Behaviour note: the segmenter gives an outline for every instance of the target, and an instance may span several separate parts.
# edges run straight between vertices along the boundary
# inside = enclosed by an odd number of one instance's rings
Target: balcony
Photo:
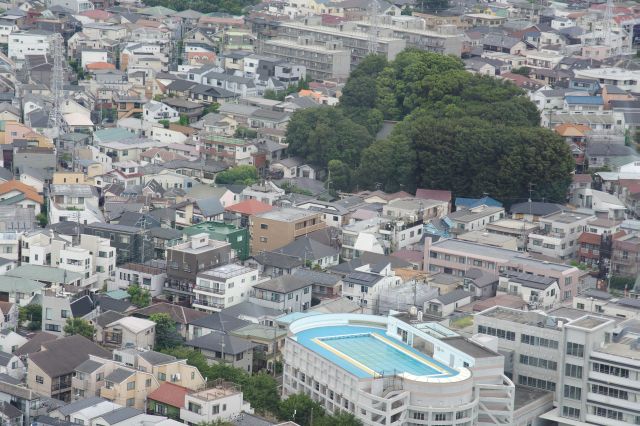
[[[214,288],[205,286],[195,285],[193,289],[195,291],[199,291],[207,293],[218,294],[223,295],[225,294],[226,290],[225,288]]]
[[[220,303],[209,301],[205,299],[194,299],[192,303],[193,307],[196,307],[196,305],[201,305],[199,306],[206,307],[216,309],[220,309],[220,310],[225,308],[225,305],[222,303]]]
[[[51,391],[54,392],[62,391],[70,389],[72,386],[72,381],[70,380],[65,380],[54,383],[53,383],[51,387]]]
[[[194,284],[189,283],[172,279],[165,280],[164,289],[169,292],[181,293],[189,295],[193,294]]]

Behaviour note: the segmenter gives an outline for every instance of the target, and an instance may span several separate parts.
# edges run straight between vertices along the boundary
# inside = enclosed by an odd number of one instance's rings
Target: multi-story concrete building
[[[299,237],[326,227],[326,223],[322,219],[322,213],[294,208],[280,208],[267,212],[254,215],[251,218],[250,228],[251,242],[251,253],[255,254],[264,251],[273,251],[290,243]]]
[[[210,239],[207,233],[192,235],[189,241],[175,245],[167,249],[167,278],[165,282],[165,291],[175,300],[184,300],[191,301],[194,297],[194,290],[198,274],[206,270],[227,264],[234,258],[234,254],[229,243]]]
[[[495,207],[483,205],[469,209],[458,210],[448,215],[447,218],[451,221],[452,225],[451,231],[455,234],[462,234],[469,231],[480,230],[484,230],[487,225],[504,218],[505,214],[505,209],[502,207]]]
[[[142,288],[149,291],[152,297],[157,297],[163,292],[165,283],[167,276],[165,263],[155,265],[151,264],[127,263],[116,268],[114,280],[115,288],[126,290],[130,285],[138,285]]]
[[[226,264],[210,270],[199,273],[196,279],[196,284],[193,290],[195,297],[192,304],[195,309],[214,312],[218,312],[223,309],[227,308],[242,302],[248,300],[251,289],[255,284],[259,283],[258,269],[237,264]]]
[[[183,228],[182,232],[187,236],[203,233],[207,233],[211,239],[222,241],[226,241],[230,243],[232,248],[236,253],[238,259],[244,261],[250,256],[249,249],[249,232],[247,228],[221,222],[202,222],[189,227]]]
[[[561,211],[540,218],[539,223],[540,229],[530,233],[527,247],[530,252],[539,254],[553,258],[564,260],[575,258],[579,245],[578,239],[586,228],[589,221],[595,219],[595,215],[582,213],[565,211]]]
[[[423,219],[415,217],[405,217],[397,219],[382,217],[373,217],[344,226],[342,230],[342,239],[341,254],[344,259],[351,259],[359,257],[365,251],[381,254],[388,254],[392,251],[397,251],[412,245],[416,244],[422,240],[423,226]]]
[[[265,40],[261,43],[260,48],[261,53],[283,59],[298,64],[305,66],[307,75],[310,79],[321,80],[349,77],[350,69],[350,64],[351,56],[350,52],[341,45],[340,42],[330,41],[323,44],[315,44],[313,39],[301,37],[297,40],[281,39]]]
[[[288,39],[292,41],[296,41],[301,37],[315,40],[316,43],[336,42],[340,42],[343,48],[351,52],[351,68],[355,67],[361,60],[369,54],[369,37],[366,33],[346,30],[342,31],[338,28],[316,25],[319,20],[315,17],[310,17],[301,22],[283,21],[278,28],[278,33],[280,37]],[[393,60],[407,45],[405,40],[397,38],[391,38],[382,36],[377,38],[377,53],[389,60]]]
[[[555,306],[560,300],[560,289],[556,279],[547,277],[541,277],[536,275],[524,273],[509,273],[503,275],[499,278],[499,282],[497,290],[498,293],[514,295],[520,297],[527,303],[531,309],[541,309],[548,310]]]
[[[312,286],[313,282],[310,278],[293,275],[283,275],[254,285],[250,294],[250,301],[258,305],[284,312],[298,312],[307,310],[311,306],[312,290]]]
[[[219,380],[212,386],[197,392],[189,393],[185,395],[184,406],[180,408],[180,419],[185,423],[191,425],[229,421],[237,417],[243,412],[251,413],[253,411],[248,403],[244,402],[243,398],[243,394],[239,386],[233,383],[225,382]]]
[[[446,239],[433,242],[428,237],[425,242],[425,248],[424,269],[432,273],[442,272],[463,277],[468,269],[477,268],[497,277],[502,273],[509,272],[524,272],[556,279],[560,287],[561,293],[561,300],[569,299],[581,289],[583,274],[577,267],[534,259],[516,251],[454,239]]]
[[[65,294],[61,291],[56,291],[48,289],[43,291],[41,296],[42,314],[42,330],[60,336],[64,335],[63,333],[67,320],[75,318],[84,319],[89,319],[93,315],[94,307],[94,302],[88,295],[78,294],[72,298],[67,294]]]
[[[420,329],[391,316],[387,317],[357,314],[327,314],[306,317],[293,322],[290,326],[284,352],[283,397],[299,393],[308,395],[331,413],[342,411],[350,412],[365,425],[396,424],[417,424],[428,425],[453,424],[462,426],[508,424],[524,425],[533,422],[539,411],[552,406],[551,394],[537,395],[521,407],[514,404],[519,390],[504,373],[504,357],[490,347],[491,338],[482,338],[484,346],[448,330],[430,323],[421,324]]]
[[[611,271],[614,275],[618,275],[630,277],[634,277],[640,274],[640,236],[637,234],[630,234],[613,240],[612,245],[611,267]]]
[[[393,25],[393,21],[389,22],[384,22],[376,28],[380,35],[386,37],[405,40],[406,46],[426,51],[460,57],[462,52],[462,34],[449,34],[415,28],[407,28],[400,25]],[[342,23],[343,28],[351,24],[356,29],[368,33],[372,30],[372,24],[366,21]]]
[[[49,53],[50,45],[50,41],[53,34],[52,32],[41,30],[34,29],[26,31],[19,31],[11,33],[8,39],[8,55],[10,59],[22,63],[27,55],[44,55]]]

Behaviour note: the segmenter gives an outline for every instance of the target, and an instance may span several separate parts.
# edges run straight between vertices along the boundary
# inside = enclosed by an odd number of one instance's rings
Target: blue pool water
[[[403,343],[386,335],[386,329],[361,326],[332,326],[330,327],[322,327],[306,330],[296,335],[298,342],[356,376],[364,378],[372,376],[371,372],[362,368],[357,364],[341,357],[314,341],[316,338],[327,345],[379,374],[391,375],[405,372],[417,376],[443,377],[457,375],[456,371],[449,368]],[[405,350],[403,351],[398,349],[384,341],[373,336],[374,333],[391,341]],[[404,351],[414,354],[418,359],[411,356]]]

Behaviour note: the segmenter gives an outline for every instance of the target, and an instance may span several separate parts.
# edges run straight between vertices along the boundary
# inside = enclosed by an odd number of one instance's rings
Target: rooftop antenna
[[[370,8],[369,12],[370,14],[369,18],[370,24],[370,28],[368,40],[368,54],[377,54],[378,42],[378,4],[378,0],[372,0],[370,4]]]

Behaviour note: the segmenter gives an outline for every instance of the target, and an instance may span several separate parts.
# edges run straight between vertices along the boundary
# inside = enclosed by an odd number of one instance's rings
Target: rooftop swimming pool
[[[437,378],[456,376],[458,372],[448,367],[394,338],[387,336],[385,329],[365,326],[327,326],[308,329],[296,334],[296,338],[299,343],[351,373],[362,378],[375,377],[381,375],[390,375],[406,373],[416,376]]]

